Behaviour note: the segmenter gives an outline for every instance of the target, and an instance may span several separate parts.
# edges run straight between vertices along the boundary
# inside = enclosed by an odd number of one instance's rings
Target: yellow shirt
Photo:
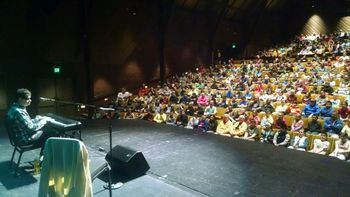
[[[231,131],[231,135],[239,135],[239,136],[244,134],[246,132],[248,125],[244,122],[243,121],[240,125],[240,122],[236,122],[233,126],[234,130]]]
[[[229,119],[225,124],[224,121],[222,121],[218,124],[216,132],[219,134],[229,134],[232,130],[233,132],[233,124]]]
[[[167,116],[164,112],[161,116],[161,114],[156,114],[156,115],[153,120],[158,123],[164,123],[166,121],[167,117]]]

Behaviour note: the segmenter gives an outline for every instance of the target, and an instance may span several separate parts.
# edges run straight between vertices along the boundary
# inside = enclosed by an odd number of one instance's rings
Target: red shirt
[[[341,117],[342,118],[344,119],[347,118],[348,115],[350,115],[350,110],[347,106],[347,108],[343,109],[345,108],[340,108],[338,111],[338,113]]]

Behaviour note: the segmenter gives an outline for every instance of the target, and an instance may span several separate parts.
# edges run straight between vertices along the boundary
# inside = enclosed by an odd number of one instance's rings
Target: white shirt
[[[124,92],[119,92],[117,96],[118,98],[122,99],[127,98],[131,96],[132,96],[132,94],[126,91],[127,92],[122,93]]]
[[[329,146],[329,142],[327,141],[321,141],[321,139],[316,139],[314,140],[314,144],[313,151],[311,152],[318,153],[324,153],[325,155],[326,151],[324,150],[327,150]]]

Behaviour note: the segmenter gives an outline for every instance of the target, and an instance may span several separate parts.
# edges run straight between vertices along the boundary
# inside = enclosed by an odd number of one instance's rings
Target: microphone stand
[[[123,184],[124,183],[119,182],[115,184],[112,184],[111,169],[111,167],[109,163],[107,162],[106,170],[108,170],[108,178],[109,180],[107,185],[103,186],[104,188],[109,190],[109,193],[110,197],[112,197],[112,190],[120,188]],[[111,159],[112,157],[113,159],[112,142],[112,117],[108,117],[109,121],[108,120],[109,128],[109,147],[110,151],[109,151]],[[101,107],[97,109],[99,109],[106,112],[115,111],[115,109],[111,108],[103,108]]]

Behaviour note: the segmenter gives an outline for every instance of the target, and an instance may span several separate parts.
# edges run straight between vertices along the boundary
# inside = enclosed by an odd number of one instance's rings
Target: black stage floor
[[[112,120],[113,134],[113,146],[120,145],[141,151],[150,165],[150,169],[146,175],[126,182],[121,188],[113,191],[113,196],[349,196],[350,192],[350,164],[331,157],[286,149],[256,142],[251,142],[219,136],[167,125],[157,124],[140,120]],[[39,177],[26,174],[19,178],[13,178],[7,170],[7,166],[10,159],[12,149],[6,135],[2,134],[0,147],[2,151],[0,158],[0,196],[27,196],[30,191],[33,197],[37,195]],[[109,150],[109,121],[105,120],[85,122],[83,128],[83,140],[89,151],[91,163],[91,169],[95,169],[103,163],[106,153],[98,150],[102,148]],[[108,191],[103,189],[104,182],[98,179],[93,182],[93,188],[95,196],[108,196]],[[36,153],[29,155],[25,153],[29,160]]]

